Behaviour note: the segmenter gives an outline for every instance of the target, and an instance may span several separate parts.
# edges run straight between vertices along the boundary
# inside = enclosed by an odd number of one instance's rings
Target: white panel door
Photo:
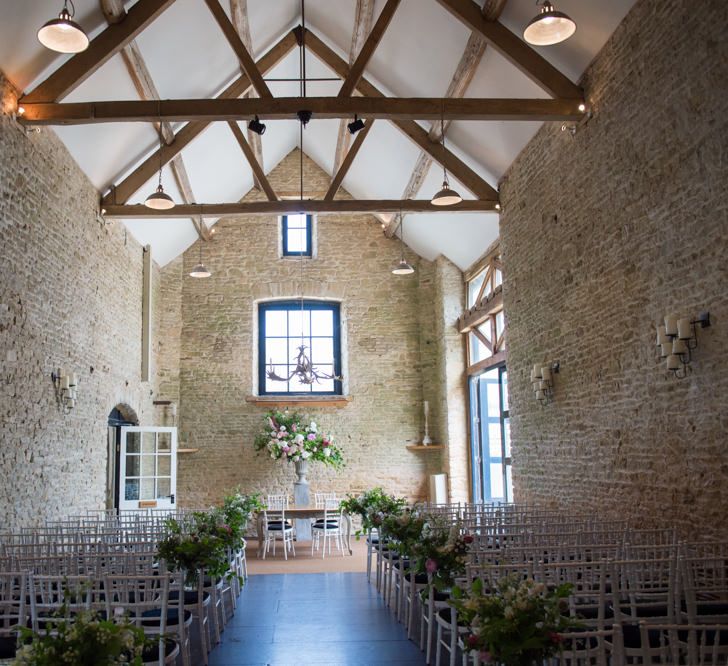
[[[149,427],[125,426],[121,429],[119,496],[119,510],[152,508],[175,509],[177,448],[177,429],[173,427]]]

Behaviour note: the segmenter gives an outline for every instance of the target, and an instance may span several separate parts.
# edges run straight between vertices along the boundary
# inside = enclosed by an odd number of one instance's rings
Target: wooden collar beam
[[[425,213],[487,212],[495,211],[496,200],[465,200],[458,204],[446,208],[434,206],[429,200],[302,200],[283,200],[210,204],[186,204],[178,205],[169,210],[154,210],[146,207],[142,204],[124,205],[105,205],[102,212],[106,217],[128,219],[147,219],[182,218],[191,216],[220,218],[237,216],[291,214],[296,213],[339,213],[343,214],[364,213],[408,212]]]
[[[20,103],[24,110],[21,120],[30,125],[79,125],[116,122],[201,121],[207,122],[252,120],[256,115],[266,121],[295,119],[297,111],[304,109],[312,111],[314,119],[350,118],[355,114],[365,117],[392,120],[440,120],[441,116],[446,120],[483,121],[580,121],[585,114],[579,110],[581,99],[414,98],[358,97],[345,98],[323,97],[282,97],[278,98],[157,100],[104,101],[69,103]]]

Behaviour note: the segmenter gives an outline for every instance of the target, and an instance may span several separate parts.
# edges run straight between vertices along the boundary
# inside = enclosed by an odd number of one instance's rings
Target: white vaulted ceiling
[[[403,0],[364,73],[386,95],[400,97],[442,97],[446,92],[471,32],[434,0]],[[135,39],[161,98],[206,98],[217,94],[240,72],[238,60],[202,0],[178,0]],[[118,123],[54,128],[91,181],[103,194],[157,149],[158,137],[151,123]],[[36,39],[37,28],[59,11],[63,0],[3,0],[0,30],[0,68],[19,89],[29,92],[68,58],[44,49]],[[400,199],[421,151],[391,123],[378,120],[371,131],[343,181],[343,187],[359,199]],[[181,152],[197,202],[210,203],[237,201],[253,187],[252,173],[226,123],[214,123]],[[406,244],[428,260],[443,254],[462,269],[470,265],[498,235],[498,215],[493,213],[443,213],[406,215]],[[447,131],[447,147],[493,187],[540,126],[540,122],[455,121]],[[636,0],[558,0],[557,8],[569,14],[578,24],[576,35],[562,44],[535,49],[575,83]],[[487,48],[465,96],[470,97],[536,98],[548,95],[492,48]],[[306,26],[348,62],[357,0],[305,0]],[[301,22],[300,0],[247,0],[254,59],[260,58],[282,36]],[[155,258],[162,266],[190,246],[198,237],[189,219],[148,222],[143,220],[127,221],[127,226],[140,242],[152,244]],[[139,99],[120,55],[116,55],[62,101]],[[313,119],[305,132],[304,151],[327,172],[332,174],[339,121]],[[265,172],[270,172],[299,142],[297,121],[266,121],[268,129],[262,140]],[[500,21],[518,35],[537,9],[534,0],[508,0]],[[98,0],[76,0],[76,18],[93,38],[107,26]],[[265,78],[293,78],[299,74],[299,52],[294,48]],[[441,186],[442,170],[434,162],[417,198],[428,198]],[[314,96],[337,95],[341,82],[310,82],[307,94]],[[307,77],[331,77],[333,73],[309,51],[307,58]],[[297,82],[269,82],[273,96],[298,96]],[[164,188],[178,201],[182,200],[167,166],[163,171]],[[142,201],[155,184],[151,180],[130,198],[130,203]],[[453,177],[450,182],[467,198],[474,197]],[[374,20],[386,3],[376,0]],[[229,12],[229,0],[220,1]],[[123,3],[128,11],[135,1]]]

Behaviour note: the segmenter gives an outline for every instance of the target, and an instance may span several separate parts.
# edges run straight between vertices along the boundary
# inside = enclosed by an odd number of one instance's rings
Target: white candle
[[[665,343],[670,342],[666,332],[664,324],[657,326],[657,344],[658,346]]]
[[[667,358],[667,370],[677,370],[680,366],[680,360],[678,356],[671,353]]]
[[[548,366],[544,366],[541,370],[541,375],[543,380],[548,381],[552,380],[551,379],[551,371],[549,367]]]
[[[689,319],[679,319],[677,322],[677,330],[678,338],[682,340],[690,339],[692,336],[692,327],[691,323]]]
[[[549,385],[547,381],[541,381],[539,387],[540,390],[544,391],[548,389],[549,387]]]
[[[63,389],[68,389],[69,387],[69,376],[65,374],[61,376],[60,384],[60,388]]]
[[[533,366],[533,370],[534,378],[536,379],[540,379],[541,377],[541,365],[537,364]]]
[[[671,343],[668,342],[666,343],[661,344],[661,357],[664,358],[668,356],[672,353],[672,347]]]
[[[677,315],[669,315],[665,317],[665,324],[666,334],[669,336],[673,336],[677,335],[678,331],[677,326]]]
[[[71,373],[69,381],[71,387],[72,386],[77,386],[78,382],[76,373]]]
[[[539,390],[535,391],[536,398],[540,400],[544,398],[545,396],[545,395],[543,390]]]
[[[530,375],[530,379],[532,383],[535,379],[535,373],[533,369],[532,369]]]

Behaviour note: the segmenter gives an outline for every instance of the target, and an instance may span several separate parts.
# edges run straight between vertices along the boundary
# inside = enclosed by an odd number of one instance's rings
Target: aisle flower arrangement
[[[402,514],[407,504],[405,499],[386,494],[381,487],[376,487],[357,496],[349,494],[340,504],[342,510],[351,516],[358,515],[361,519],[361,528],[357,530],[355,534],[358,539],[370,530],[381,526],[385,516]]]
[[[454,584],[456,577],[464,575],[467,559],[468,549],[474,539],[472,535],[462,532],[459,525],[454,525],[448,520],[441,516],[432,515],[427,517],[419,537],[412,543],[410,554],[416,573],[429,573],[432,577],[432,582],[436,589],[443,590],[450,588]]]
[[[70,666],[103,664],[108,665],[124,664],[141,666],[144,648],[152,645],[157,641],[146,637],[142,628],[134,625],[122,617],[113,620],[105,619],[89,611],[75,613],[72,620],[67,617],[67,608],[64,604],[59,610],[57,618],[50,618],[45,621],[45,631],[40,635],[25,627],[20,628],[22,641],[26,644],[19,648],[12,663],[16,666]]]
[[[566,600],[572,588],[571,584],[564,584],[549,592],[544,584],[513,576],[502,579],[495,590],[485,590],[482,580],[476,579],[467,592],[455,587],[452,592],[451,604],[458,611],[458,620],[470,627],[470,632],[465,638],[465,644],[470,649],[479,651],[481,661],[506,666],[530,666],[557,654],[561,648],[563,632],[581,626],[565,613]]]
[[[316,422],[296,412],[291,413],[274,410],[266,414],[264,428],[254,439],[254,446],[257,451],[266,453],[274,460],[285,460],[290,463],[302,461],[319,462],[338,468],[344,464],[343,456],[340,448],[335,444],[331,435],[322,431]]]

